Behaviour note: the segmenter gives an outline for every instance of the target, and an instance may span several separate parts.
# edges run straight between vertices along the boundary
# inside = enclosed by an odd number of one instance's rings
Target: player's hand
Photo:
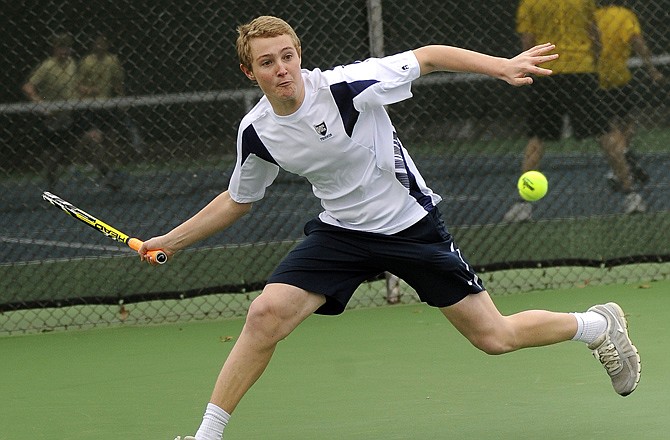
[[[176,254],[177,250],[171,248],[165,236],[161,236],[155,237],[143,242],[138,251],[141,261],[145,261],[154,266],[159,265],[159,263],[147,255],[147,252],[157,250],[161,250],[168,256],[168,261]]]
[[[547,76],[552,74],[552,70],[540,67],[540,64],[557,59],[559,55],[551,52],[555,50],[555,45],[550,43],[545,43],[533,47],[508,60],[504,70],[502,78],[511,85],[518,86],[528,85],[533,83],[533,76]]]

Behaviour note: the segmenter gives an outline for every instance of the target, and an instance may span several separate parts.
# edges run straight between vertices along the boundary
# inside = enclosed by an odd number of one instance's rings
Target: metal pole
[[[367,0],[367,5],[369,32],[369,46],[371,57],[382,57],[385,55],[384,46],[383,20],[382,11],[382,0]],[[386,283],[386,297],[387,303],[392,304],[399,303],[401,298],[400,285],[400,279],[396,276],[388,272],[385,273]]]
[[[383,29],[382,6],[382,0],[367,0],[368,23],[369,27],[369,43],[370,53],[372,57],[384,57],[384,38]]]

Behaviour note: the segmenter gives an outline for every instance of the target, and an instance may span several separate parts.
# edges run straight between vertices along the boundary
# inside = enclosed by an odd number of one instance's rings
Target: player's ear
[[[256,81],[255,77],[252,71],[242,64],[240,64],[240,68],[245,75],[246,76],[252,81]]]

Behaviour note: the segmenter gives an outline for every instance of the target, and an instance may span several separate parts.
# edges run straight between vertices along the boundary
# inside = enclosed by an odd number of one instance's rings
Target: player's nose
[[[281,76],[286,75],[288,72],[288,70],[285,64],[281,62],[277,65],[278,67],[277,74]]]

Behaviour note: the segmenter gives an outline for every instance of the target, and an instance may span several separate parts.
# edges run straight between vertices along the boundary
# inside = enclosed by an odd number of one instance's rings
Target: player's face
[[[296,111],[302,103],[304,96],[304,85],[301,73],[301,57],[288,34],[276,37],[268,38],[255,38],[250,41],[252,60],[252,70],[250,71],[242,66],[242,70],[250,79],[255,80],[270,102],[275,112],[280,115],[287,115]]]

